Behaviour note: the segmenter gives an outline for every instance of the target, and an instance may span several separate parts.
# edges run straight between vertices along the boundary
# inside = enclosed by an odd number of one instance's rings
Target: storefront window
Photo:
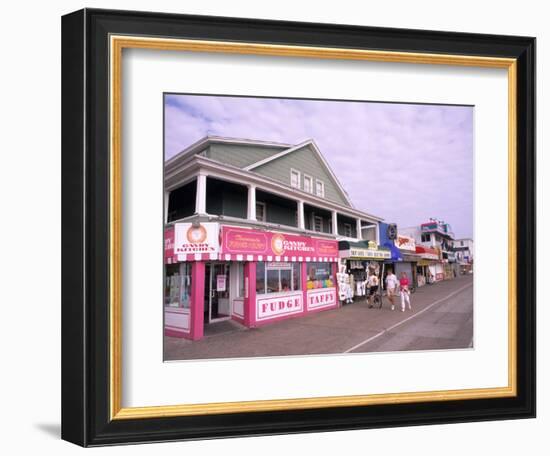
[[[307,280],[307,289],[327,288],[335,286],[334,285],[332,274],[332,263],[316,262],[314,263],[307,263],[307,271],[308,275]]]
[[[238,297],[244,298],[243,297],[245,296],[244,285],[244,263],[240,262],[238,263],[237,264],[238,272],[237,276],[238,284],[237,289]]]
[[[302,288],[301,283],[301,264],[299,263],[292,263],[293,270],[292,279],[292,289],[295,290],[299,290]]]
[[[258,294],[286,292],[300,290],[300,267],[299,263],[278,262],[257,262],[257,281],[256,290]]]
[[[256,265],[256,293],[260,294],[264,294],[265,292],[265,263],[263,262],[257,262]]]
[[[280,291],[280,283],[279,276],[280,270],[270,269],[268,268],[266,271],[266,291],[267,293],[278,292]]]
[[[165,286],[165,306],[183,308],[190,308],[191,292],[191,263],[179,263],[181,264],[166,265]]]

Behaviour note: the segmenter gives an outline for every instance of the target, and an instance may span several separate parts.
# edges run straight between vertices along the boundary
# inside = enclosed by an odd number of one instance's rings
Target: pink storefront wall
[[[248,283],[248,295],[245,299],[243,324],[248,327],[259,327],[289,319],[302,317],[306,315],[340,307],[336,280],[334,288],[321,288],[307,291],[307,263],[301,263],[301,290],[273,297],[256,294],[256,262],[248,262],[245,266],[245,279]],[[267,309],[276,309],[277,314],[269,316],[262,316],[262,309],[265,315]],[[322,303],[319,295],[326,295],[331,294],[331,298]],[[336,278],[337,264],[332,263],[332,274]],[[315,308],[307,304],[312,302],[311,297],[315,297]]]
[[[192,273],[191,289],[190,317],[189,331],[179,330],[167,327],[164,328],[164,333],[166,336],[198,340],[203,338],[204,332],[204,294],[205,272],[205,262],[199,262],[197,261],[192,263]]]
[[[240,255],[240,248],[243,248],[241,261],[247,260],[244,267],[245,285],[246,294],[243,305],[243,318],[233,314],[231,318],[247,327],[258,327],[284,320],[304,316],[308,314],[340,307],[336,280],[332,289],[317,289],[308,294],[307,285],[307,261],[334,261],[337,257],[337,242],[275,233],[268,233],[251,230],[222,227],[222,251],[220,258],[225,254]],[[256,296],[256,262],[249,259],[251,251],[255,254],[254,259],[261,261],[281,260],[294,261],[301,260],[301,291],[273,298],[268,296]],[[190,327],[187,333],[165,328],[165,335],[195,340],[203,339],[204,334],[204,299],[205,261],[192,261],[192,276],[190,316]],[[173,255],[173,230],[168,229],[166,233],[165,262],[170,263],[177,260]],[[288,312],[283,311],[271,316],[260,316],[261,306],[272,305],[275,299],[277,307],[287,307]],[[328,301],[312,308],[308,306],[313,294],[316,298],[328,292],[333,294],[333,303]],[[337,262],[332,262],[331,266],[334,279],[337,272]],[[282,241],[282,245],[285,251],[276,251],[278,241]]]

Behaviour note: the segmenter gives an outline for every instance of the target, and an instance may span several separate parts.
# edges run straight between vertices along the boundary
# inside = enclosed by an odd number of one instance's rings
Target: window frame
[[[324,181],[319,179],[315,179],[315,195],[324,198],[325,196],[325,186]],[[320,183],[322,190],[321,192],[318,192],[318,187],[317,187]]]
[[[308,193],[313,194],[314,194],[314,179],[313,177],[309,175],[304,173],[303,176],[304,183],[303,190]],[[306,188],[306,180],[309,180],[310,184],[310,188],[308,191]]]
[[[257,272],[259,263],[263,263],[263,272],[264,270],[263,279],[263,293],[256,291],[257,295],[268,295],[282,293],[298,292],[302,291],[301,272],[300,263],[288,262],[290,266],[289,268],[268,268],[268,261],[258,261],[256,265],[256,270]],[[268,283],[268,271],[277,271],[278,281],[278,291],[268,292],[267,281]],[[284,270],[290,271],[289,290],[285,291],[281,291],[282,285],[281,271]],[[257,273],[256,282],[258,282],[259,275]],[[295,283],[296,281],[297,288],[295,288]],[[294,267],[296,263],[298,266]]]
[[[316,232],[323,233],[324,223],[323,217],[318,215],[313,214],[313,231]],[[320,230],[316,230],[316,221],[319,220],[320,220]]]
[[[353,233],[352,226],[350,223],[344,222],[343,224],[344,232],[344,236],[347,237],[353,237]],[[349,235],[347,232],[346,228],[349,228]]]
[[[265,223],[267,222],[267,206],[265,202],[260,201],[256,201],[256,221],[262,222]],[[258,205],[260,205],[263,209],[263,217],[262,219],[258,219]]]
[[[293,168],[290,168],[290,187],[300,189],[302,188],[301,183],[301,172]],[[298,184],[297,186],[293,185],[293,178],[292,180],[293,174],[297,174]]]

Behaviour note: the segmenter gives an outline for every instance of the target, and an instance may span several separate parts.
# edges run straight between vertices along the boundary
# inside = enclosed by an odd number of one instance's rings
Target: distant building
[[[458,261],[468,263],[472,263],[474,258],[474,244],[472,239],[468,238],[461,239],[455,239],[453,242],[453,249],[456,254]]]
[[[418,226],[400,228],[398,232],[415,238],[417,247],[423,247],[435,250],[438,254],[443,266],[443,272],[436,272],[436,281],[441,278],[448,279],[455,277],[459,272],[456,254],[454,250],[454,234],[450,225],[443,221],[431,218],[428,222],[423,223]],[[422,249],[418,249],[420,254]]]
[[[470,272],[473,268],[474,258],[474,241],[470,238],[465,238],[461,239],[455,239],[453,242],[453,249],[456,254],[459,265],[462,273]]]

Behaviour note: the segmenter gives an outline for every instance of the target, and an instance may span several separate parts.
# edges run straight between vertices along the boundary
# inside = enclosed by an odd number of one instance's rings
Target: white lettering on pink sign
[[[307,309],[309,310],[318,308],[331,307],[336,305],[336,290],[333,286],[332,288],[325,288],[314,290],[307,290]]]
[[[265,320],[275,318],[286,315],[298,313],[302,312],[303,306],[302,293],[289,294],[270,298],[261,298],[257,299],[257,311],[256,320]]]

